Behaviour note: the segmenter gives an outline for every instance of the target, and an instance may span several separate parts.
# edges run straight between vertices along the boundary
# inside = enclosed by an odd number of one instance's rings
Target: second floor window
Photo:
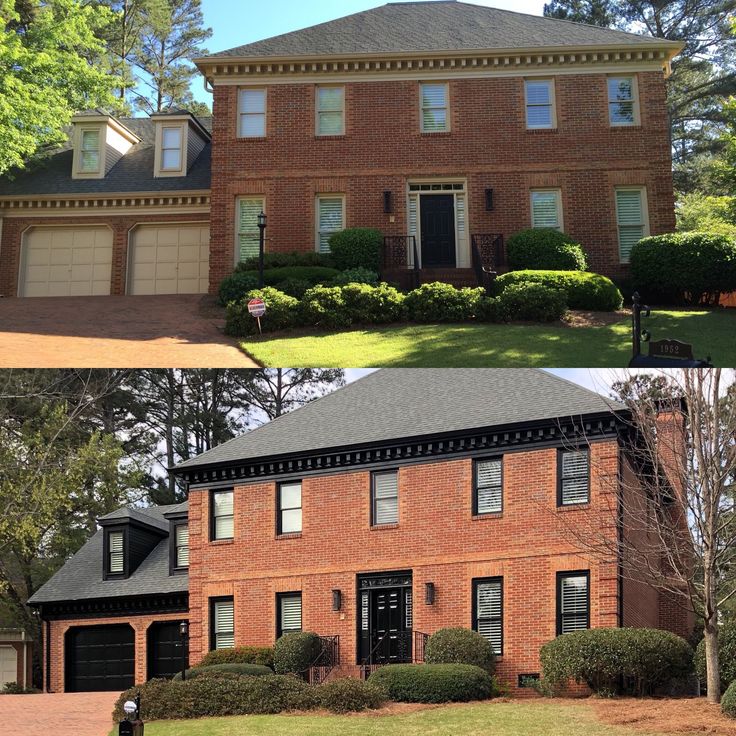
[[[265,89],[242,89],[239,95],[239,136],[245,138],[261,138],[266,136],[266,107],[267,93]]]
[[[343,87],[317,87],[317,136],[339,136],[345,134],[345,111],[344,107],[345,91]]]
[[[297,533],[302,531],[302,493],[301,482],[295,483],[283,483],[278,486],[278,505],[277,534]]]
[[[613,126],[629,126],[637,124],[639,114],[636,87],[636,81],[634,77],[610,77],[608,81],[609,122]]]
[[[178,524],[175,528],[175,564],[177,568],[184,568],[189,566],[189,532],[187,524]]]
[[[589,574],[587,570],[573,573],[558,573],[557,580],[557,635],[590,628]]]
[[[213,540],[232,539],[234,535],[234,519],[233,492],[232,488],[227,490],[213,492],[212,497],[212,514],[211,537]]]
[[[125,570],[124,561],[124,531],[112,531],[108,533],[108,562],[107,573],[115,575],[123,574]]]
[[[588,503],[589,499],[590,476],[589,469],[589,453],[587,449],[578,451],[560,451],[559,458],[558,505],[564,506]]]
[[[421,87],[421,132],[427,133],[449,132],[449,116],[448,85],[444,83],[423,83]]]
[[[301,592],[291,592],[277,594],[277,639],[285,634],[300,632],[302,629],[302,597]]]
[[[501,512],[503,507],[502,496],[502,459],[498,459],[478,461],[475,464],[475,482],[474,505],[473,513],[478,515]]]
[[[473,584],[475,598],[474,603],[474,616],[473,629],[490,641],[495,655],[501,655],[503,647],[503,621],[502,614],[503,610],[502,599],[503,583],[502,578],[474,579]]]
[[[235,644],[234,629],[234,602],[233,598],[224,598],[212,600],[211,615],[211,649],[220,649],[233,648]]]
[[[179,171],[182,167],[182,127],[165,127],[162,129],[161,152],[161,171]]]
[[[100,166],[100,130],[81,130],[81,152],[80,171],[84,173],[94,173],[99,172]]]
[[[526,80],[525,84],[526,104],[526,115],[527,129],[550,129],[555,127],[554,100],[554,89],[552,80]]]
[[[397,471],[374,473],[372,477],[372,525],[378,525],[398,523],[399,519],[398,510],[398,475]]]
[[[563,226],[562,221],[562,212],[561,191],[558,189],[550,189],[546,190],[532,190],[531,195],[531,202],[532,228],[549,228],[558,230],[562,230]]]
[[[330,253],[329,239],[332,235],[345,229],[345,200],[343,195],[326,195],[317,197],[317,242],[316,244],[318,253]]]

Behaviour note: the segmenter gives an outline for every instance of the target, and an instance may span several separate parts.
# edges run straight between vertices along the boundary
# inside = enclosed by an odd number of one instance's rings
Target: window
[[[232,597],[226,598],[211,599],[211,649],[224,649],[235,647],[234,626],[234,601]]]
[[[374,473],[372,477],[372,525],[378,525],[398,523],[398,473],[395,471]]]
[[[645,192],[643,188],[616,189],[616,206],[620,263],[629,263],[632,247],[648,234],[647,212]]]
[[[502,654],[503,648],[503,579],[499,578],[473,579],[473,629],[489,640],[496,655]]]
[[[552,80],[525,80],[526,104],[526,120],[528,129],[551,129],[556,127],[554,104],[554,84]]]
[[[266,136],[266,107],[267,93],[265,89],[242,89],[239,96],[240,137],[247,138],[261,138]]]
[[[99,172],[100,166],[100,132],[98,128],[93,130],[81,130],[81,156],[80,171],[83,173],[95,173]]]
[[[639,124],[639,117],[636,83],[635,77],[610,77],[608,81],[608,91],[609,119],[611,126],[627,126]]]
[[[448,85],[443,83],[422,83],[421,88],[421,132],[428,133],[449,132],[448,101]]]
[[[258,227],[258,215],[265,210],[265,200],[261,198],[241,198],[239,202],[238,225],[238,260],[241,262],[259,255],[260,241],[260,231]]]
[[[233,489],[219,491],[213,491],[212,495],[211,512],[212,523],[211,528],[211,539],[215,540],[226,539],[233,539],[234,533]]]
[[[345,135],[345,111],[344,107],[345,91],[343,87],[317,87],[317,136],[334,136]]]
[[[185,568],[189,566],[189,537],[188,524],[177,524],[175,527],[175,568]]]
[[[557,573],[557,635],[590,628],[590,620],[589,571],[584,571]]]
[[[278,505],[277,534],[297,533],[302,531],[302,507],[301,482],[283,483],[278,486]]]
[[[589,503],[589,450],[560,451],[558,457],[558,505],[563,506]]]
[[[502,459],[498,459],[478,461],[475,464],[475,481],[473,514],[477,515],[502,512]]]
[[[332,196],[319,196],[317,199],[317,239],[316,248],[319,253],[330,253],[329,239],[334,233],[342,231],[345,227],[345,200],[343,195],[336,195]]]
[[[108,564],[107,573],[113,575],[121,575],[125,573],[124,556],[124,531],[108,531]]]
[[[531,202],[532,224],[532,228],[550,228],[558,230],[562,230],[563,226],[561,192],[559,189],[551,189],[547,190],[532,190],[531,195]]]
[[[166,127],[162,128],[161,151],[161,171],[179,171],[182,167],[182,128],[178,126],[176,127]]]
[[[301,592],[277,593],[277,639],[285,634],[299,632],[302,630],[302,596]]]

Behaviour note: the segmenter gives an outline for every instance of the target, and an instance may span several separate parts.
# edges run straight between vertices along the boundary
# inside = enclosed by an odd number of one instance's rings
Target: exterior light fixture
[[[342,608],[342,594],[340,589],[332,589],[332,611],[340,611]]]
[[[389,214],[393,213],[393,199],[391,191],[383,191],[383,209],[384,213]]]
[[[264,288],[264,247],[265,239],[264,235],[267,224],[267,216],[262,210],[257,217],[257,222],[260,233],[259,242],[259,288]]]
[[[435,584],[432,582],[427,582],[425,585],[425,601],[426,605],[434,605],[435,601]]]
[[[494,190],[491,188],[486,188],[485,191],[485,207],[486,211],[494,211]]]
[[[137,709],[136,702],[129,700],[124,703],[123,709],[127,716],[131,716],[136,713]]]
[[[181,661],[182,681],[185,681],[186,677],[186,672],[188,661],[188,621],[185,620],[180,622],[179,627],[179,632],[181,640]]]

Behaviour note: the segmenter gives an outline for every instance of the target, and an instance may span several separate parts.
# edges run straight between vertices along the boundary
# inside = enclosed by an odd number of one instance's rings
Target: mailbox
[[[119,723],[119,732],[118,736],[144,736],[144,724],[141,720],[131,721],[126,720]]]
[[[144,724],[140,717],[140,693],[138,693],[134,701],[126,701],[123,707],[127,717],[119,723],[119,729],[118,736],[144,736]]]

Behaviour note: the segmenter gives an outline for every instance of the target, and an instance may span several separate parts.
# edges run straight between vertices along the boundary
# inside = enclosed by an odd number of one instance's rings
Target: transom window
[[[620,263],[629,263],[632,247],[648,233],[646,198],[644,187],[626,188],[616,190],[616,207]]]
[[[590,615],[589,574],[588,570],[579,572],[557,573],[557,634],[559,635],[590,628]]]
[[[526,115],[527,129],[550,129],[555,127],[554,100],[554,84],[552,80],[525,80],[526,106]]]
[[[409,184],[409,192],[432,191],[464,191],[465,187],[464,183],[446,183],[432,184],[426,183],[428,184]]]
[[[265,199],[261,197],[244,197],[239,200],[238,217],[238,258],[240,262],[259,256],[260,240],[260,231],[258,227],[258,215],[265,210]]]
[[[175,528],[175,562],[177,568],[189,567],[189,535],[188,524],[178,524]]]
[[[278,507],[277,534],[297,533],[302,531],[302,489],[300,481],[295,483],[283,483],[278,486]]]
[[[544,190],[531,190],[531,202],[532,228],[549,228],[559,230],[563,230],[562,206],[561,189],[548,189]]]
[[[428,133],[448,132],[449,128],[449,116],[448,85],[444,83],[422,83],[421,88],[421,132]]]
[[[182,128],[178,126],[176,127],[163,127],[162,132],[161,171],[179,171],[182,167]]]
[[[473,513],[477,515],[502,512],[502,458],[495,459],[478,461],[475,464],[475,482],[474,505]]]
[[[398,523],[398,471],[374,473],[372,477],[372,525],[378,525]]]
[[[332,235],[345,229],[345,199],[344,195],[319,195],[317,198],[317,233],[316,250],[321,253],[330,253],[329,239]]]
[[[260,138],[266,136],[266,115],[267,93],[265,89],[241,89],[239,95],[239,136],[246,138]]]
[[[99,172],[100,166],[100,132],[98,128],[93,130],[81,130],[81,154],[80,171],[84,173],[94,173]]]
[[[108,534],[108,573],[113,574],[124,574],[124,531],[110,531]]]
[[[214,540],[227,539],[232,539],[234,535],[234,520],[233,491],[232,489],[220,491],[214,491],[212,494],[212,525],[211,538]]]
[[[317,87],[317,136],[338,136],[345,134],[345,87]]]
[[[477,579],[473,581],[474,597],[474,616],[473,629],[490,641],[496,655],[501,655],[503,650],[503,581],[501,577],[497,578]]]
[[[559,472],[558,505],[563,506],[588,503],[589,499],[590,476],[589,463],[589,450],[564,451],[559,451]]]
[[[234,602],[233,598],[220,598],[212,601],[211,615],[212,619],[212,638],[211,649],[225,649],[235,647],[234,626]]]
[[[639,116],[636,83],[635,77],[609,77],[608,82],[609,121],[612,126],[620,126],[637,125]]]
[[[302,629],[302,596],[301,592],[277,593],[277,639],[285,634],[300,632]]]

